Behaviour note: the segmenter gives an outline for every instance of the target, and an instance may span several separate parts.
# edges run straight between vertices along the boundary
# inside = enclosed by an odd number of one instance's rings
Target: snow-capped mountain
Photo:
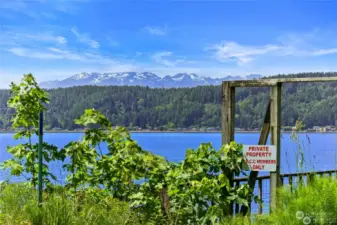
[[[248,75],[246,78],[238,76],[228,76],[221,78],[214,78],[199,76],[193,73],[179,73],[173,76],[166,75],[162,78],[155,74],[150,72],[129,72],[107,73],[90,73],[84,72],[70,77],[60,81],[48,81],[40,83],[40,86],[44,88],[48,88],[69,87],[73,86],[94,85],[102,86],[111,85],[116,85],[123,86],[121,85],[133,86],[137,85],[142,86],[147,86],[155,88],[158,87],[163,87],[167,88],[174,87],[192,87],[206,85],[220,85],[222,81],[227,80],[252,79],[258,79],[262,77],[261,75],[255,74]]]

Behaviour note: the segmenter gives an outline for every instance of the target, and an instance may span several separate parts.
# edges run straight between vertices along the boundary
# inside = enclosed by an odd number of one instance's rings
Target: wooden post
[[[235,203],[235,215],[239,214],[240,208],[239,204],[237,203]],[[236,181],[236,187],[240,186],[240,181]]]
[[[300,174],[299,174],[298,178],[298,182],[301,186],[303,183],[303,176]],[[322,175],[323,177],[323,174]]]
[[[271,144],[276,146],[277,153],[276,156],[276,160],[277,162],[276,167],[276,171],[270,173],[270,210],[271,212],[276,210],[277,204],[277,188],[280,187],[281,183],[280,176],[280,140],[280,134],[281,100],[281,91],[282,83],[277,83],[276,85],[271,87],[271,116]]]
[[[169,214],[169,203],[168,190],[167,185],[164,185],[164,186],[161,191],[160,193],[161,205],[162,214],[164,218],[167,218]]]
[[[223,82],[222,85],[222,122],[221,120],[222,126],[222,145],[228,144],[232,141],[234,141],[235,123],[235,88],[230,86],[230,82]],[[222,168],[223,173],[228,177],[231,188],[232,187],[234,186],[234,175],[230,171],[228,168]],[[229,210],[229,214],[233,216],[233,206],[234,208],[233,201],[230,205]]]
[[[235,88],[229,86],[229,82],[223,82],[222,87],[222,145],[227,144],[234,140],[234,136],[235,126],[234,127],[235,119]]]
[[[258,182],[258,195],[259,199],[262,199],[263,195],[263,188],[262,190],[263,186],[262,183],[262,179],[259,179]],[[262,214],[263,210],[262,208],[262,204],[259,204],[259,206],[258,213],[261,214]]]
[[[264,145],[267,143],[270,127],[270,101],[269,101],[266,112],[265,116],[264,121],[260,135],[259,142],[258,140],[258,145]],[[256,180],[258,176],[258,171],[251,171],[249,177],[248,184],[253,193],[253,191],[255,187]],[[248,207],[244,206],[242,206],[241,209],[241,213],[244,215],[246,215],[248,211]],[[248,202],[251,202],[251,199],[248,199]]]
[[[307,183],[308,185],[313,183],[314,181],[314,173],[308,173],[307,176]]]

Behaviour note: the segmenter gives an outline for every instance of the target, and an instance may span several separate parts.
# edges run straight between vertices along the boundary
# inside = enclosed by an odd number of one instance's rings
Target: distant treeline
[[[80,87],[62,88],[48,90],[50,97],[50,102],[46,116],[46,129],[57,128],[71,130],[78,128],[73,122],[74,118],[80,116],[86,108],[94,108],[100,111],[110,119],[114,125],[120,125],[129,127],[152,128],[165,128],[220,127],[221,119],[221,86],[203,86],[191,88],[154,88],[135,86],[78,86]],[[282,104],[282,125],[287,126],[293,126],[298,119],[302,120],[305,126],[309,128],[315,126],[333,125],[337,124],[337,82],[329,82],[325,83],[309,83],[287,84],[283,85]],[[238,88],[236,92],[236,127],[247,129],[257,128],[261,126],[267,103],[269,99],[269,88]],[[9,95],[9,90],[0,90],[0,130],[9,127],[9,118],[13,111],[5,108]],[[272,77],[316,77],[337,76],[337,72],[330,73],[306,73],[274,76]]]

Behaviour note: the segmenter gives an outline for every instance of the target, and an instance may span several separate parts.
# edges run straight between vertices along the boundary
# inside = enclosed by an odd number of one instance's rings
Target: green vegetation
[[[22,128],[19,132],[14,135],[14,139],[28,139],[28,142],[7,148],[7,151],[15,156],[15,157],[4,162],[2,166],[5,169],[10,169],[12,175],[20,175],[23,173],[27,173],[32,176],[28,178],[35,187],[37,183],[38,166],[37,168],[38,156],[38,144],[32,144],[31,138],[33,134],[37,134],[37,131],[32,129],[38,127],[39,119],[39,112],[45,110],[45,106],[43,106],[49,102],[46,92],[39,88],[35,80],[31,74],[25,76],[22,82],[18,85],[11,83],[11,96],[8,101],[8,107],[15,110],[11,121],[13,129]],[[44,152],[43,157],[46,163],[50,162],[51,160],[60,159],[61,155],[57,151],[57,147],[50,145],[47,143],[43,143]],[[44,164],[42,169],[46,185],[50,186],[51,183],[49,178],[56,180],[55,176],[49,173],[47,164]]]
[[[63,192],[44,193],[44,200],[42,206],[38,208],[37,201],[37,191],[33,190],[30,184],[21,183],[23,184],[1,185],[0,192],[0,224],[13,225],[33,225],[37,224],[50,225],[68,225],[72,224],[77,225],[115,225],[132,224],[136,225],[140,223],[136,213],[132,212],[126,202],[122,202],[97,191],[91,193],[90,191],[78,193],[75,197]]]
[[[258,222],[262,224],[274,224],[287,225],[292,224],[297,225],[304,224],[303,219],[312,222],[309,224],[337,224],[337,182],[336,177],[327,177],[323,178],[315,177],[308,186],[300,185],[292,192],[290,192],[289,187],[285,187],[279,190],[279,198],[278,207],[276,211],[270,215],[259,218]]]
[[[5,184],[0,185],[0,224],[13,225],[33,225],[38,224],[42,220],[44,225],[66,225],[70,224],[79,225],[115,225],[126,224],[134,225],[141,224],[161,224],[160,221],[147,222],[142,220],[144,215],[139,213],[134,209],[130,209],[130,205],[126,202],[115,199],[104,192],[91,189],[84,192],[78,192],[76,196],[71,195],[59,190],[52,193],[44,193],[44,201],[43,205],[40,209],[36,204],[37,198],[37,192],[31,188],[30,184],[26,184],[22,183],[9,185]],[[269,215],[253,216],[253,219],[240,216],[223,218],[223,222],[214,224],[225,225],[229,224],[234,225],[271,225],[275,224],[284,225],[299,225],[304,224],[303,220],[309,221],[313,224],[321,225],[337,223],[337,181],[335,177],[331,178],[325,178],[315,177],[315,182],[311,182],[309,186],[300,185],[291,192],[287,186],[279,190],[279,202],[277,211]],[[192,224],[194,223],[183,223],[174,221],[166,224]],[[193,224],[211,224],[200,221]],[[176,216],[176,212],[171,212],[171,218]]]
[[[28,73],[19,85],[12,84],[8,105],[13,111],[11,123],[14,128],[22,128],[13,136],[27,142],[16,146],[8,147],[7,151],[12,154],[12,159],[6,161],[0,165],[14,176],[25,175],[27,182],[16,184],[0,183],[0,224],[52,225],[81,224],[103,225],[108,224],[192,224],[218,225],[231,224],[251,224],[250,217],[229,217],[232,202],[247,206],[249,197],[260,203],[259,199],[253,195],[247,184],[232,187],[230,178],[240,175],[246,166],[242,152],[242,145],[232,142],[216,150],[208,143],[202,144],[196,149],[188,149],[184,160],[179,163],[169,162],[164,158],[142,149],[132,138],[125,127],[113,127],[109,119],[96,109],[87,109],[74,122],[77,126],[86,128],[83,139],[69,143],[61,149],[44,142],[43,188],[43,204],[37,205],[37,158],[38,146],[32,144],[31,139],[38,125],[38,113],[42,110],[46,110],[45,106],[49,101],[47,93],[39,88],[33,76]],[[337,178],[324,178],[314,177],[308,187],[301,184],[291,193],[288,187],[279,190],[278,209],[270,215],[255,216],[252,224],[303,224],[303,219],[316,220],[316,224],[326,224],[337,212]],[[49,162],[58,163],[68,174],[63,186],[57,186],[51,181],[59,179],[48,171]],[[100,147],[103,142],[107,145],[107,151],[103,152]],[[297,122],[296,126],[299,130],[303,123]]]
[[[221,86],[207,86],[191,88],[154,89],[146,87],[109,86],[103,87],[87,86],[81,87],[63,88],[48,90],[51,102],[45,115],[47,129],[58,128],[65,130],[71,130],[82,127],[72,122],[88,108],[94,108],[98,110],[110,120],[113,125],[129,127],[168,129],[174,128],[211,127],[220,128],[221,112]],[[282,100],[284,102],[282,110],[282,122],[284,126],[293,126],[298,119],[302,120],[306,128],[311,128],[315,126],[336,125],[337,119],[337,83],[333,82],[323,83],[285,84],[283,89]],[[236,103],[236,126],[240,128],[251,129],[260,127],[264,116],[269,95],[269,88],[237,88]],[[0,111],[0,128],[11,127],[8,123],[8,118],[14,111],[10,109]],[[302,73],[287,76],[305,77],[337,76],[337,73]],[[9,91],[3,90],[0,93],[0,108],[6,106],[9,95]]]
[[[35,224],[49,224],[42,221],[48,220],[44,213],[57,213],[48,211],[50,205],[64,200],[65,207],[68,207],[68,202],[81,200],[90,193],[95,193],[101,202],[103,196],[128,204],[133,213],[137,213],[137,218],[144,224],[208,224],[221,223],[230,212],[231,201],[248,206],[247,198],[252,195],[247,184],[233,187],[230,185],[232,176],[240,174],[244,165],[244,159],[242,153],[242,146],[233,142],[223,146],[218,152],[209,144],[201,144],[199,148],[195,150],[191,149],[187,150],[185,159],[179,163],[168,162],[165,158],[156,155],[142,149],[130,136],[129,132],[123,127],[113,128],[111,122],[101,113],[94,109],[86,109],[84,114],[75,120],[75,124],[86,128],[84,136],[81,140],[71,142],[61,149],[44,143],[44,152],[43,179],[44,189],[47,194],[46,206],[42,207],[41,212],[37,209],[32,211],[34,218],[40,218],[37,222],[33,218],[29,219]],[[49,101],[47,93],[38,87],[33,76],[28,73],[19,85],[12,84],[8,106],[15,111],[11,121],[14,128],[19,127],[23,129],[13,136],[19,138],[24,138],[28,142],[6,149],[13,157],[2,164],[2,168],[9,170],[11,175],[18,176],[25,175],[32,189],[36,189],[37,183],[36,179],[38,170],[37,159],[38,147],[32,144],[30,138],[38,125],[38,113],[46,108],[42,106]],[[47,171],[49,162],[56,162],[69,173],[63,187],[57,187],[50,182],[50,178],[56,180],[55,176]],[[100,146],[104,142],[107,146],[107,152],[102,152]],[[61,191],[66,197],[57,195]],[[66,208],[54,210],[65,210],[71,212]]]

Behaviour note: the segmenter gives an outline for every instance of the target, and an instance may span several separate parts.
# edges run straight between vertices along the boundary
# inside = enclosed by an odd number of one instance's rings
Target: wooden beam
[[[234,123],[235,125],[235,88],[230,86],[228,82],[223,82],[222,87],[222,145],[227,144],[234,140],[234,136],[235,128]]]
[[[270,86],[274,86],[278,84],[279,83],[289,83],[308,82],[328,82],[337,81],[337,77],[312,77],[310,78],[284,78],[276,79],[278,78],[265,79],[249,80],[245,80],[229,81],[230,87],[255,87]],[[228,81],[224,81],[227,82],[228,82]]]
[[[272,79],[261,79],[257,80],[245,80],[229,81],[229,85],[232,87],[257,87],[272,86],[276,84],[276,81]]]
[[[277,188],[280,187],[281,183],[280,170],[280,143],[280,134],[281,104],[281,89],[282,85],[281,83],[277,83],[277,85],[273,86],[271,89],[271,102],[270,106],[271,106],[270,112],[271,120],[271,144],[276,146],[276,162],[277,160],[276,167],[276,171],[270,173],[270,208],[271,212],[276,210],[277,204]]]
[[[223,82],[222,87],[222,122],[221,120],[222,126],[222,145],[228,144],[232,141],[234,141],[234,137],[235,127],[234,128],[235,120],[235,88],[230,86],[228,82]],[[233,187],[234,185],[234,174],[227,168],[222,168],[223,173],[226,175],[229,180],[230,186]],[[227,213],[227,212],[231,215],[233,215],[233,208],[234,206],[232,201],[229,206],[229,209],[224,209],[225,213]]]
[[[270,127],[270,101],[269,101],[265,115],[265,116],[261,132],[260,133],[260,137],[258,143],[258,145],[264,145],[267,143]],[[250,189],[253,191],[255,187],[256,180],[258,176],[258,171],[251,171],[249,177],[248,184]],[[248,207],[242,206],[241,209],[241,213],[244,215],[246,215],[248,211]],[[248,202],[251,202],[251,199],[248,199]]]

